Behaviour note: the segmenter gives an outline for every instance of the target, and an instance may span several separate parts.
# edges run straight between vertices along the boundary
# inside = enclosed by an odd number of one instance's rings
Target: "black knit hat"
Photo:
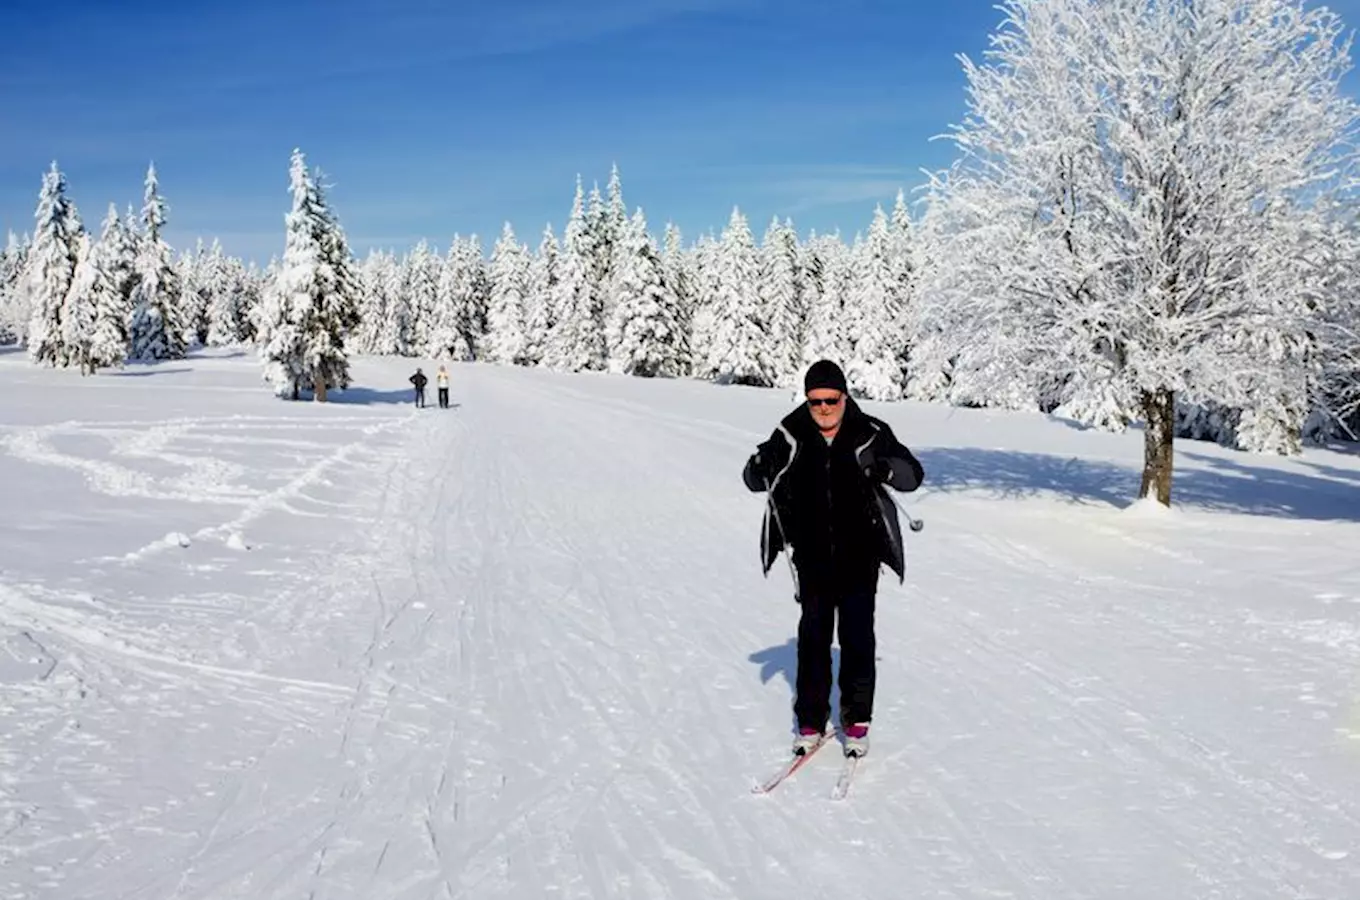
[[[841,368],[835,363],[827,359],[821,359],[812,365],[808,370],[804,379],[804,393],[810,392],[815,389],[832,389],[848,394],[847,382]]]

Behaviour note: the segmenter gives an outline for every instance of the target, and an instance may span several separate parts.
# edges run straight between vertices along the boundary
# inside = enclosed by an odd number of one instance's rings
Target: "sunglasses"
[[[838,405],[844,396],[833,398],[808,398],[807,402],[810,407],[818,407],[824,405],[831,407]]]

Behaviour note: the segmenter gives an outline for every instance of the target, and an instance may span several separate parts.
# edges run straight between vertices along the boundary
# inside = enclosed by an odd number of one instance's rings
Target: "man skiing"
[[[831,646],[836,617],[839,612],[841,715],[845,755],[858,757],[866,754],[876,680],[874,614],[880,564],[886,563],[903,580],[905,563],[896,505],[883,486],[914,492],[923,481],[923,467],[884,422],[865,413],[849,395],[844,373],[834,362],[823,359],[810,366],[803,383],[807,401],[788,414],[745,464],[743,480],[752,492],[769,492],[761,539],[763,569],[767,574],[778,552],[789,547],[801,612],[798,628],[795,715],[799,729],[792,752],[805,755],[823,739],[830,714]]]
[[[449,376],[445,366],[441,364],[436,374],[438,401],[439,408],[449,408]]]
[[[409,380],[413,384],[415,391],[415,404],[417,408],[423,408],[425,405],[424,390],[428,380],[419,366],[415,373]]]

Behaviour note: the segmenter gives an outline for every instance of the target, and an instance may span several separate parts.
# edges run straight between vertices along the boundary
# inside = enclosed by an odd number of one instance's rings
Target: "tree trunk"
[[[314,398],[315,402],[327,402],[326,383],[324,376],[317,375],[314,380]]]
[[[1170,389],[1160,388],[1153,391],[1144,391],[1139,400],[1145,424],[1144,437],[1144,467],[1140,492],[1140,499],[1152,496],[1164,506],[1170,507],[1173,469],[1173,447],[1175,427],[1175,394]]]

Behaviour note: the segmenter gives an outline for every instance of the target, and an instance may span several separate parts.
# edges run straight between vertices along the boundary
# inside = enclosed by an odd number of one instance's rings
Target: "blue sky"
[[[96,228],[110,201],[139,208],[146,165],[154,159],[170,207],[168,236],[178,249],[217,235],[228,252],[263,262],[282,248],[290,150],[298,145],[332,182],[331,200],[358,254],[376,246],[403,250],[422,237],[445,249],[453,233],[479,233],[488,252],[506,219],[532,247],[549,221],[560,236],[578,172],[588,189],[618,163],[628,206],[643,206],[655,235],[673,220],[689,239],[725,224],[734,204],[744,209],[759,237],[772,215],[791,216],[800,233],[840,229],[847,238],[867,224],[875,205],[921,183],[920,169],[945,167],[952,155],[947,142],[930,140],[963,115],[964,92],[957,52],[979,59],[1000,16],[992,0],[835,0],[502,0],[498,3],[385,0],[182,2],[65,0],[59,21],[35,0],[0,0],[0,230],[28,231],[43,170],[57,159],[87,225]],[[1346,0],[1332,7],[1360,22],[1360,0]]]

